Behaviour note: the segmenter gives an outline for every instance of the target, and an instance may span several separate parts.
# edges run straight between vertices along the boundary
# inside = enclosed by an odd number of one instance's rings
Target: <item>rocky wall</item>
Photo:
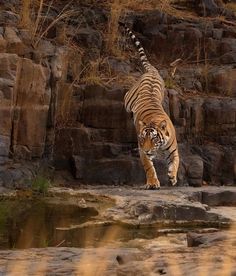
[[[77,101],[79,94],[83,103],[77,111],[81,126],[77,127],[61,129],[56,141],[55,154],[55,160],[59,166],[72,165],[68,161],[72,162],[75,177],[85,182],[96,183],[131,184],[135,182],[142,183],[144,179],[144,173],[139,161],[136,135],[131,116],[123,108],[123,97],[126,90],[119,88],[108,89],[98,86],[87,86],[78,89],[73,100]],[[176,126],[181,158],[181,166],[179,176],[179,184],[199,186],[204,182],[210,184],[233,184],[234,180],[235,148],[235,114],[236,100],[214,96],[210,98],[205,96],[199,97],[194,96],[187,99],[182,98],[176,90],[170,89],[166,95],[169,113]],[[166,173],[167,169],[160,156],[160,160],[156,162],[157,171],[163,183],[167,183]]]
[[[44,159],[53,160],[55,168],[59,170],[68,169],[80,183],[116,185],[144,183],[144,174],[138,155],[136,135],[131,116],[124,110],[123,99],[128,87],[120,81],[113,81],[110,85],[96,84],[92,85],[81,81],[87,62],[97,60],[100,55],[105,55],[108,68],[120,77],[131,75],[137,77],[139,73],[133,60],[123,60],[106,53],[103,32],[95,28],[106,21],[107,11],[82,7],[78,15],[82,23],[79,28],[73,17],[66,34],[79,48],[66,44],[66,40],[61,38],[61,25],[55,26],[55,31],[48,34],[49,38],[43,38],[32,48],[29,31],[17,27],[17,16],[13,16],[12,23],[2,24],[0,30],[0,185],[24,187],[22,176],[29,178],[34,174],[28,167],[28,162],[37,163]],[[184,61],[177,69],[175,78],[170,80],[165,66],[161,66],[160,71],[165,79],[167,88],[165,100],[165,107],[176,127],[181,159],[179,174],[179,185],[200,186],[204,184],[229,185],[235,184],[236,175],[235,144],[236,137],[235,56],[236,31],[232,25],[234,21],[225,21],[218,18],[213,19],[199,18],[182,18],[154,10],[136,13],[130,12],[126,19],[138,34],[155,66],[180,57]],[[156,162],[157,172],[163,185],[168,185],[165,163],[161,157]],[[0,13],[0,17],[6,16],[6,13]],[[1,17],[0,22],[7,21]]]

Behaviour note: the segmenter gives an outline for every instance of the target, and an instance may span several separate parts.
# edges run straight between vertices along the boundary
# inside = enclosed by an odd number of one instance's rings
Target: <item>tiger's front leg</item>
[[[140,158],[144,168],[146,175],[146,183],[145,188],[148,189],[160,189],[160,183],[157,177],[155,168],[154,167],[152,160],[141,150],[139,150],[140,154]]]
[[[171,159],[171,160],[168,165],[168,176],[170,181],[173,186],[177,183],[177,176],[179,165],[179,158],[178,151],[176,151],[176,152]]]

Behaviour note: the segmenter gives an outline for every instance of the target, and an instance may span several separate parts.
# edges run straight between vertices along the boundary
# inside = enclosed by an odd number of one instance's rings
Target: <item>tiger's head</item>
[[[145,122],[139,121],[139,129],[138,140],[140,147],[140,148],[145,154],[151,158],[152,158],[156,155],[156,151],[162,146],[166,145],[170,137],[169,136],[169,132],[167,128],[167,123],[165,119],[158,124],[152,122],[148,124],[143,123]]]

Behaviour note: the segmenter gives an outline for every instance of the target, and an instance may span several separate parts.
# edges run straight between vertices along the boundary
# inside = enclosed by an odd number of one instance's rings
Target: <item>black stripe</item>
[[[160,136],[161,140],[164,140],[163,134],[160,132],[158,132],[159,136]]]
[[[138,94],[133,93],[133,94],[130,98],[126,104],[127,107],[133,99],[134,102],[137,98],[138,96]]]
[[[124,23],[120,22],[119,21],[119,25],[123,26],[130,37],[134,44],[137,48],[139,52],[141,61],[143,66],[146,71],[148,71],[150,64],[148,61],[148,60],[143,47],[142,46],[141,42],[138,40],[134,34]],[[138,44],[140,45],[136,45],[136,42],[140,43]]]
[[[164,150],[168,151],[173,144],[175,140],[174,138],[172,142],[171,144],[172,145],[170,145],[165,149]]]
[[[146,55],[144,51],[140,51],[139,53],[140,57],[143,56],[147,57],[146,56]]]
[[[139,116],[141,117],[141,116],[145,115],[144,116],[150,115],[155,111],[157,111],[157,109],[146,109],[142,111]],[[148,113],[144,115],[144,114],[145,112],[149,112]]]
[[[143,51],[144,53],[144,48],[142,47],[138,47],[138,51]]]
[[[170,157],[177,149],[175,148],[168,156],[166,159],[168,160]]]

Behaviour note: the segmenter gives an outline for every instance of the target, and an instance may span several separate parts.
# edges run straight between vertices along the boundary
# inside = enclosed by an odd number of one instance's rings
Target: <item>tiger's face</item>
[[[152,159],[155,156],[158,149],[166,144],[167,144],[169,138],[169,134],[167,130],[167,122],[163,121],[157,126],[153,123],[151,123],[147,125],[144,123],[140,121],[139,123],[140,127],[140,131],[138,137],[140,148],[146,155]]]

